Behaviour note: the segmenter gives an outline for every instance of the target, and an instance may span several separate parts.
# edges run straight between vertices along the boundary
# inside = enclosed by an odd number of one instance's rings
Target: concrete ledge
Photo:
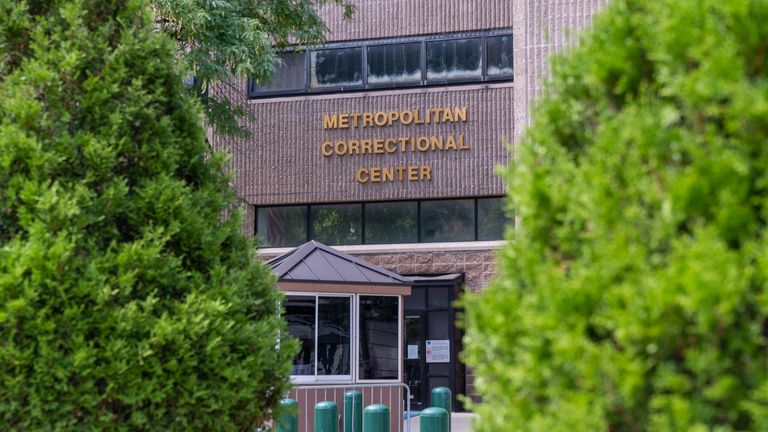
[[[497,250],[504,246],[507,242],[503,240],[495,241],[446,242],[432,243],[381,244],[369,245],[348,245],[338,246],[328,245],[343,252],[356,255],[377,254],[407,253],[422,252],[452,252]],[[271,258],[285,253],[293,249],[293,247],[286,248],[258,248],[257,255],[261,258]]]

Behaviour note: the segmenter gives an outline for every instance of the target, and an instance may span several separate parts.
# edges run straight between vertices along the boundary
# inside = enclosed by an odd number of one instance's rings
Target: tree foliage
[[[177,55],[185,71],[196,77],[196,91],[205,91],[208,85],[215,82],[229,84],[233,78],[242,79],[250,76],[259,82],[267,82],[279,60],[278,52],[294,44],[300,45],[315,44],[323,41],[327,27],[318,15],[318,10],[328,3],[340,6],[345,17],[350,17],[354,9],[351,0],[150,0],[157,25],[177,42]],[[248,133],[237,125],[237,118],[244,115],[241,107],[235,106],[222,94],[207,97],[206,113],[210,121],[216,125],[219,133],[241,134]]]
[[[253,263],[252,246],[240,233],[238,217],[221,218],[236,202],[222,170],[222,157],[209,151],[201,125],[199,102],[187,95],[173,62],[174,44],[155,30],[143,0],[1,1],[0,9],[0,339],[0,430],[254,430],[287,388],[293,343],[276,344],[278,334],[284,327],[277,306],[278,297],[267,268]]]
[[[520,161],[506,172],[511,201],[522,223],[500,256],[500,277],[479,296],[467,298],[468,346],[466,358],[478,375],[476,382],[482,395],[480,431],[768,431],[768,144],[768,2],[761,0],[615,0],[595,20],[593,29],[568,56],[555,62],[549,94],[539,101],[532,125],[519,146]]]

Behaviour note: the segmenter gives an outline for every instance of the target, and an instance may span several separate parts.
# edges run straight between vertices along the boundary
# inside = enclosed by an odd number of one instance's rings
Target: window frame
[[[360,360],[359,358],[360,340],[359,336],[356,340],[357,347],[356,355],[359,357],[356,359],[355,376],[356,382],[367,383],[380,383],[401,382],[403,375],[403,364],[404,356],[403,351],[404,331],[404,302],[402,296],[396,295],[391,295],[369,294],[360,293],[355,295],[357,310],[356,316],[357,320],[358,331],[359,333],[360,307],[360,299],[362,296],[373,297],[395,297],[398,301],[398,351],[397,355],[398,359],[397,379],[363,379],[359,377],[359,372]]]
[[[282,295],[286,298],[292,296],[315,297],[315,334],[314,339],[315,361],[315,375],[290,375],[290,383],[295,384],[315,384],[319,383],[326,384],[339,383],[343,384],[352,383],[384,383],[401,382],[403,375],[403,340],[404,336],[403,325],[403,312],[404,302],[401,295],[393,295],[358,293],[295,291],[285,291]],[[360,308],[360,296],[389,297],[397,297],[398,305],[398,370],[396,379],[359,379],[359,357],[360,341],[359,334]],[[350,375],[317,375],[318,366],[317,349],[317,342],[319,327],[319,297],[350,298]]]
[[[423,51],[426,63],[427,49],[426,44],[434,42],[449,42],[463,40],[479,40],[478,44],[480,51],[480,75],[477,77],[451,78],[446,78],[428,79],[428,70],[424,70],[424,79],[427,86],[434,86],[456,84],[468,84],[486,81],[486,52],[485,48],[486,42],[486,36],[483,35],[479,37],[461,37],[443,38],[431,40],[426,40],[424,46]],[[425,63],[425,68],[429,67]]]
[[[317,204],[287,204],[255,206],[254,215],[254,236],[259,236],[258,224],[259,220],[258,213],[260,208],[303,206],[307,209],[304,225],[305,237],[299,244],[287,246],[267,246],[273,248],[286,248],[295,247],[310,240],[311,236],[310,226],[312,222],[311,215],[311,207],[318,206],[349,204],[362,205],[361,216],[361,241],[357,243],[343,244],[333,246],[370,245],[405,244],[455,243],[461,242],[490,241],[504,240],[502,238],[491,240],[479,240],[479,226],[480,222],[478,200],[495,199],[505,199],[506,196],[490,195],[484,196],[441,198],[388,200],[384,201],[370,201],[332,202]],[[474,233],[472,240],[448,240],[432,242],[425,241],[422,237],[422,203],[436,201],[473,200]],[[417,240],[413,242],[388,243],[370,242],[366,237],[367,222],[366,217],[366,206],[372,204],[398,203],[402,202],[415,202],[417,206],[416,222]],[[505,213],[508,217],[507,222],[511,223],[514,219],[514,212]]]
[[[315,297],[315,303],[314,350],[314,356],[315,362],[313,375],[290,375],[290,379],[292,383],[309,383],[348,382],[352,381],[355,374],[354,368],[356,355],[353,351],[355,347],[356,336],[355,303],[354,298],[355,294],[345,293],[322,293],[307,291],[291,291],[283,293],[285,297],[296,296]],[[350,375],[318,375],[318,358],[317,354],[318,346],[317,342],[319,329],[319,297],[349,298],[350,302]]]
[[[412,88],[422,86],[425,79],[425,75],[424,66],[425,62],[424,51],[424,41],[413,41],[409,42],[405,41],[400,41],[399,42],[372,44],[368,44],[364,46],[365,54],[365,67],[366,71],[365,80],[365,88],[370,90],[400,88]],[[404,45],[416,44],[417,42],[420,45],[419,50],[419,64],[420,78],[416,80],[385,83],[368,83],[368,50],[373,47]]]
[[[247,80],[248,94],[251,99],[256,98],[280,96],[302,95],[306,93],[309,68],[309,55],[310,53],[308,49],[286,49],[288,50],[283,50],[278,53],[279,56],[292,53],[301,54],[304,56],[304,84],[303,88],[287,90],[271,90],[255,91],[255,83],[252,76],[249,75]]]
[[[259,220],[259,215],[258,213],[260,209],[279,208],[290,208],[292,207],[303,208],[304,214],[303,213],[305,226],[304,233],[304,242],[306,242],[306,238],[310,236],[309,226],[308,224],[311,219],[311,215],[309,213],[311,210],[310,206],[302,204],[287,204],[289,205],[269,206],[261,206],[256,208],[254,214],[255,212],[254,234],[260,233],[258,224]],[[268,247],[290,247],[292,246],[279,245],[277,246],[265,246]],[[265,241],[268,240],[266,237],[262,237]],[[302,242],[298,243],[301,244]]]
[[[432,87],[462,85],[474,85],[485,83],[514,82],[514,67],[512,74],[489,77],[487,73],[487,38],[497,36],[508,36],[513,37],[512,28],[480,31],[427,35],[411,36],[384,39],[349,41],[302,47],[293,47],[283,52],[304,52],[305,66],[305,84],[303,89],[290,91],[254,91],[251,76],[247,81],[247,94],[249,99],[267,99],[275,97],[308,96],[323,94],[358,92],[425,87]],[[480,50],[481,74],[479,78],[463,78],[427,80],[426,44],[430,42],[447,41],[480,38]],[[417,81],[384,84],[380,83],[372,84],[368,82],[368,48],[374,46],[407,44],[409,43],[420,43],[420,57],[421,79]],[[333,86],[317,88],[311,88],[312,51],[361,48],[361,58],[362,84],[350,86]]]
[[[364,203],[358,202],[349,202],[345,203],[331,203],[311,204],[307,205],[307,227],[306,225],[307,238],[316,238],[316,231],[313,225],[314,224],[313,209],[324,207],[345,206],[356,206],[359,208],[360,214],[358,219],[360,231],[359,238],[359,242],[355,243],[344,243],[347,245],[358,245],[365,244],[364,231],[365,222],[364,207]]]
[[[483,76],[486,81],[491,82],[495,82],[513,80],[514,76],[514,46],[513,44],[512,67],[512,72],[508,74],[488,75],[487,69],[488,67],[488,38],[507,36],[512,37],[513,39],[512,43],[514,44],[514,39],[513,34],[501,33],[499,34],[489,34],[485,35],[483,43],[484,47],[484,53]]]
[[[345,92],[365,89],[367,82],[367,66],[366,47],[357,45],[339,46],[333,46],[329,45],[327,46],[317,47],[305,50],[308,54],[305,66],[307,69],[306,73],[305,90],[308,94],[312,94],[332,92]],[[361,68],[361,84],[356,84],[343,86],[339,85],[335,85],[323,87],[312,87],[312,55],[314,52],[327,51],[337,51],[351,49],[359,48],[361,52],[360,58],[362,63]]]
[[[416,244],[420,243],[420,220],[419,220],[421,208],[421,200],[398,200],[399,201],[363,202],[363,219],[362,228],[363,240],[362,244]],[[369,205],[380,204],[390,204],[393,203],[414,203],[416,208],[415,221],[416,239],[413,241],[399,242],[395,243],[377,242],[370,242],[367,237],[368,233],[367,229],[368,227],[368,216],[366,212]]]
[[[464,198],[462,199],[436,199],[424,200],[419,202],[419,210],[418,215],[419,219],[418,224],[420,242],[427,243],[465,242],[470,241],[478,241],[477,229],[478,223],[477,202],[478,198]],[[467,209],[470,213],[473,221],[467,226],[471,232],[471,240],[448,240],[424,241],[424,228],[425,224],[423,223],[424,213],[422,206],[422,204],[426,202],[435,204],[440,203],[452,202],[456,203],[462,201],[469,201],[469,209]]]

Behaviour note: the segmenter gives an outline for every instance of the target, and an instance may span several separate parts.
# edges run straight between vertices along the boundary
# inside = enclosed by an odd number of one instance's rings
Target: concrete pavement
[[[451,420],[451,432],[472,432],[472,421],[478,416],[473,413],[452,413]],[[410,432],[419,432],[420,417],[417,416],[410,419]]]

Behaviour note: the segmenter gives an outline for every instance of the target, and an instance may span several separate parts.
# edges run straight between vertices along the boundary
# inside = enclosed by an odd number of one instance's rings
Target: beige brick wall
[[[495,272],[495,260],[494,251],[487,250],[485,251],[418,252],[371,254],[357,254],[360,258],[391,271],[405,275],[422,275],[456,273],[465,273],[465,286],[473,291],[477,291],[487,284]]]
[[[549,62],[552,55],[563,53],[577,41],[579,32],[591,25],[593,15],[610,0],[513,0],[513,22],[515,87],[516,91],[514,101],[515,137],[516,141],[529,124],[530,114],[536,97],[541,93],[543,80],[549,76],[550,70]]]
[[[352,21],[343,20],[340,8],[336,6],[327,6],[321,13],[329,28],[327,38],[332,41],[342,41],[444,33],[502,28],[511,28],[513,9],[511,0],[352,0],[357,9]]]
[[[246,139],[223,136],[216,137],[214,146],[231,154],[230,168],[235,174],[234,186],[238,195],[250,203],[258,205],[352,201],[364,201],[501,195],[506,192],[501,178],[495,174],[495,166],[507,164],[508,155],[503,139],[512,137],[513,131],[511,104],[514,88],[509,84],[365,93],[338,96],[286,98],[278,101],[244,102],[251,117],[245,125],[254,134]],[[406,126],[398,123],[391,126],[368,128],[323,130],[323,114],[411,110],[412,109],[467,107],[467,122]],[[324,157],[321,152],[322,143],[328,141],[429,136],[462,135],[469,149],[458,151],[436,151],[336,156]],[[363,184],[355,181],[355,172],[362,167],[397,167],[401,166],[429,166],[432,174],[429,181],[402,181]]]

